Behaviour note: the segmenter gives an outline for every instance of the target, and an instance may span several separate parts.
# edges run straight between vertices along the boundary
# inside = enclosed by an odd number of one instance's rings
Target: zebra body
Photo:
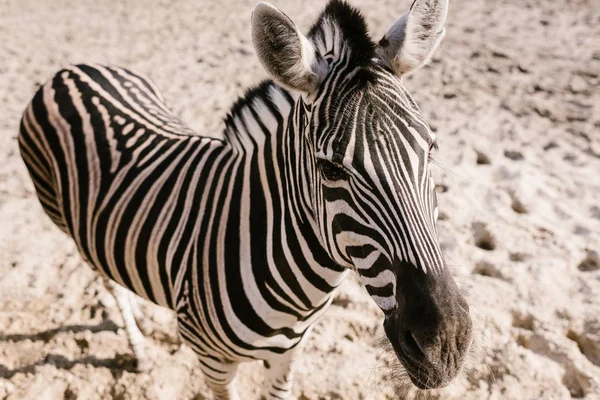
[[[292,365],[297,350],[312,326],[331,303],[333,292],[350,270],[356,270],[373,298],[386,314],[386,332],[393,345],[396,341],[401,311],[414,301],[437,309],[436,299],[416,300],[437,284],[427,283],[437,275],[444,289],[434,289],[455,296],[455,287],[448,284],[434,226],[437,208],[426,157],[435,139],[416,106],[393,72],[413,69],[411,62],[428,57],[444,34],[434,31],[426,47],[415,47],[407,60],[398,61],[387,46],[399,48],[400,27],[408,38],[410,24],[394,25],[378,49],[369,39],[362,16],[344,2],[332,0],[306,39],[283,13],[263,2],[253,13],[253,40],[260,60],[278,83],[266,80],[235,103],[226,119],[222,138],[195,134],[172,114],[152,82],[123,68],[95,65],[79,65],[66,68],[41,87],[23,115],[18,143],[42,206],[54,223],[74,239],[83,258],[104,276],[147,299],[177,312],[180,336],[198,354],[203,371],[217,398],[236,398],[232,383],[239,361],[264,360],[268,370],[264,394],[270,398],[285,398],[290,394]],[[400,290],[413,280],[423,280],[414,299],[400,300]],[[435,364],[435,385],[441,385],[461,366],[457,362],[447,371]],[[440,14],[439,5],[412,6],[417,23],[429,7]],[[129,338],[136,335],[132,317],[125,319]],[[113,288],[118,300],[129,297]],[[423,378],[410,376],[418,386]],[[437,317],[434,329],[442,329]]]
[[[122,68],[93,65],[80,65],[64,69],[40,89],[25,113],[19,138],[22,151],[44,209],[56,224],[73,237],[83,257],[98,271],[148,300],[177,311],[184,338],[209,338],[191,342],[198,353],[230,359],[249,358],[267,359],[297,345],[306,330],[327,307],[333,290],[344,278],[346,271],[328,259],[304,210],[297,206],[299,192],[291,193],[285,188],[296,175],[282,170],[285,154],[281,139],[294,99],[287,91],[268,81],[252,91],[236,106],[227,120],[224,140],[195,135],[170,113],[149,81]]]

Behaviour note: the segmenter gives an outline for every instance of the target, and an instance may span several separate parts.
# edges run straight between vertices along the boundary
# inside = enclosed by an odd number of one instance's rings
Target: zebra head
[[[369,37],[366,25],[360,13],[344,2],[332,0],[311,30],[305,37],[287,16],[272,6],[261,2],[255,9],[252,19],[252,39],[261,63],[278,83],[300,94],[293,109],[288,128],[294,130],[302,143],[296,150],[304,154],[296,156],[306,164],[309,197],[321,240],[329,255],[336,263],[356,271],[373,299],[385,314],[384,330],[397,356],[415,385],[423,389],[443,387],[457,376],[471,344],[471,322],[468,306],[446,266],[438,241],[436,228],[437,204],[429,163],[436,139],[414,101],[401,83],[401,77],[424,65],[443,38],[448,0],[415,0],[409,11],[396,22],[377,45]]]

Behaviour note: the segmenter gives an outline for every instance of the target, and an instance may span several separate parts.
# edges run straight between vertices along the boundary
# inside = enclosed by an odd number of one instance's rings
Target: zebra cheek
[[[366,268],[361,268],[357,266],[357,271],[360,277],[360,281],[365,287],[370,296],[379,308],[386,314],[397,307],[396,290],[396,275],[392,270],[386,269],[378,270],[377,265]]]

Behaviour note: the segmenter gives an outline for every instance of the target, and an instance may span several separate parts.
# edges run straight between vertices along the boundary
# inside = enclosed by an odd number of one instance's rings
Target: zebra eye
[[[347,178],[347,174],[345,170],[340,166],[330,161],[323,159],[317,159],[317,167],[321,174],[322,178],[328,181],[336,181]]]

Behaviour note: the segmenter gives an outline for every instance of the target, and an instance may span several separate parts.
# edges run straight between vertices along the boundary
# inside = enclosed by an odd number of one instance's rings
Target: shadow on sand
[[[88,356],[73,360],[71,360],[62,355],[49,353],[42,359],[28,365],[12,369],[0,364],[0,378],[9,379],[16,374],[23,373],[35,373],[36,367],[46,365],[52,365],[56,368],[61,369],[68,370],[79,364],[90,365],[94,367],[104,367],[113,370],[113,374],[118,374],[123,371],[136,372],[136,360],[132,355],[126,354],[118,354],[113,358],[98,358],[94,356]],[[30,334],[0,334],[0,342],[16,342],[28,340],[48,342],[58,334],[66,332],[73,333],[88,331],[92,333],[106,331],[117,332],[120,327],[110,320],[106,320],[94,325],[70,325]]]

